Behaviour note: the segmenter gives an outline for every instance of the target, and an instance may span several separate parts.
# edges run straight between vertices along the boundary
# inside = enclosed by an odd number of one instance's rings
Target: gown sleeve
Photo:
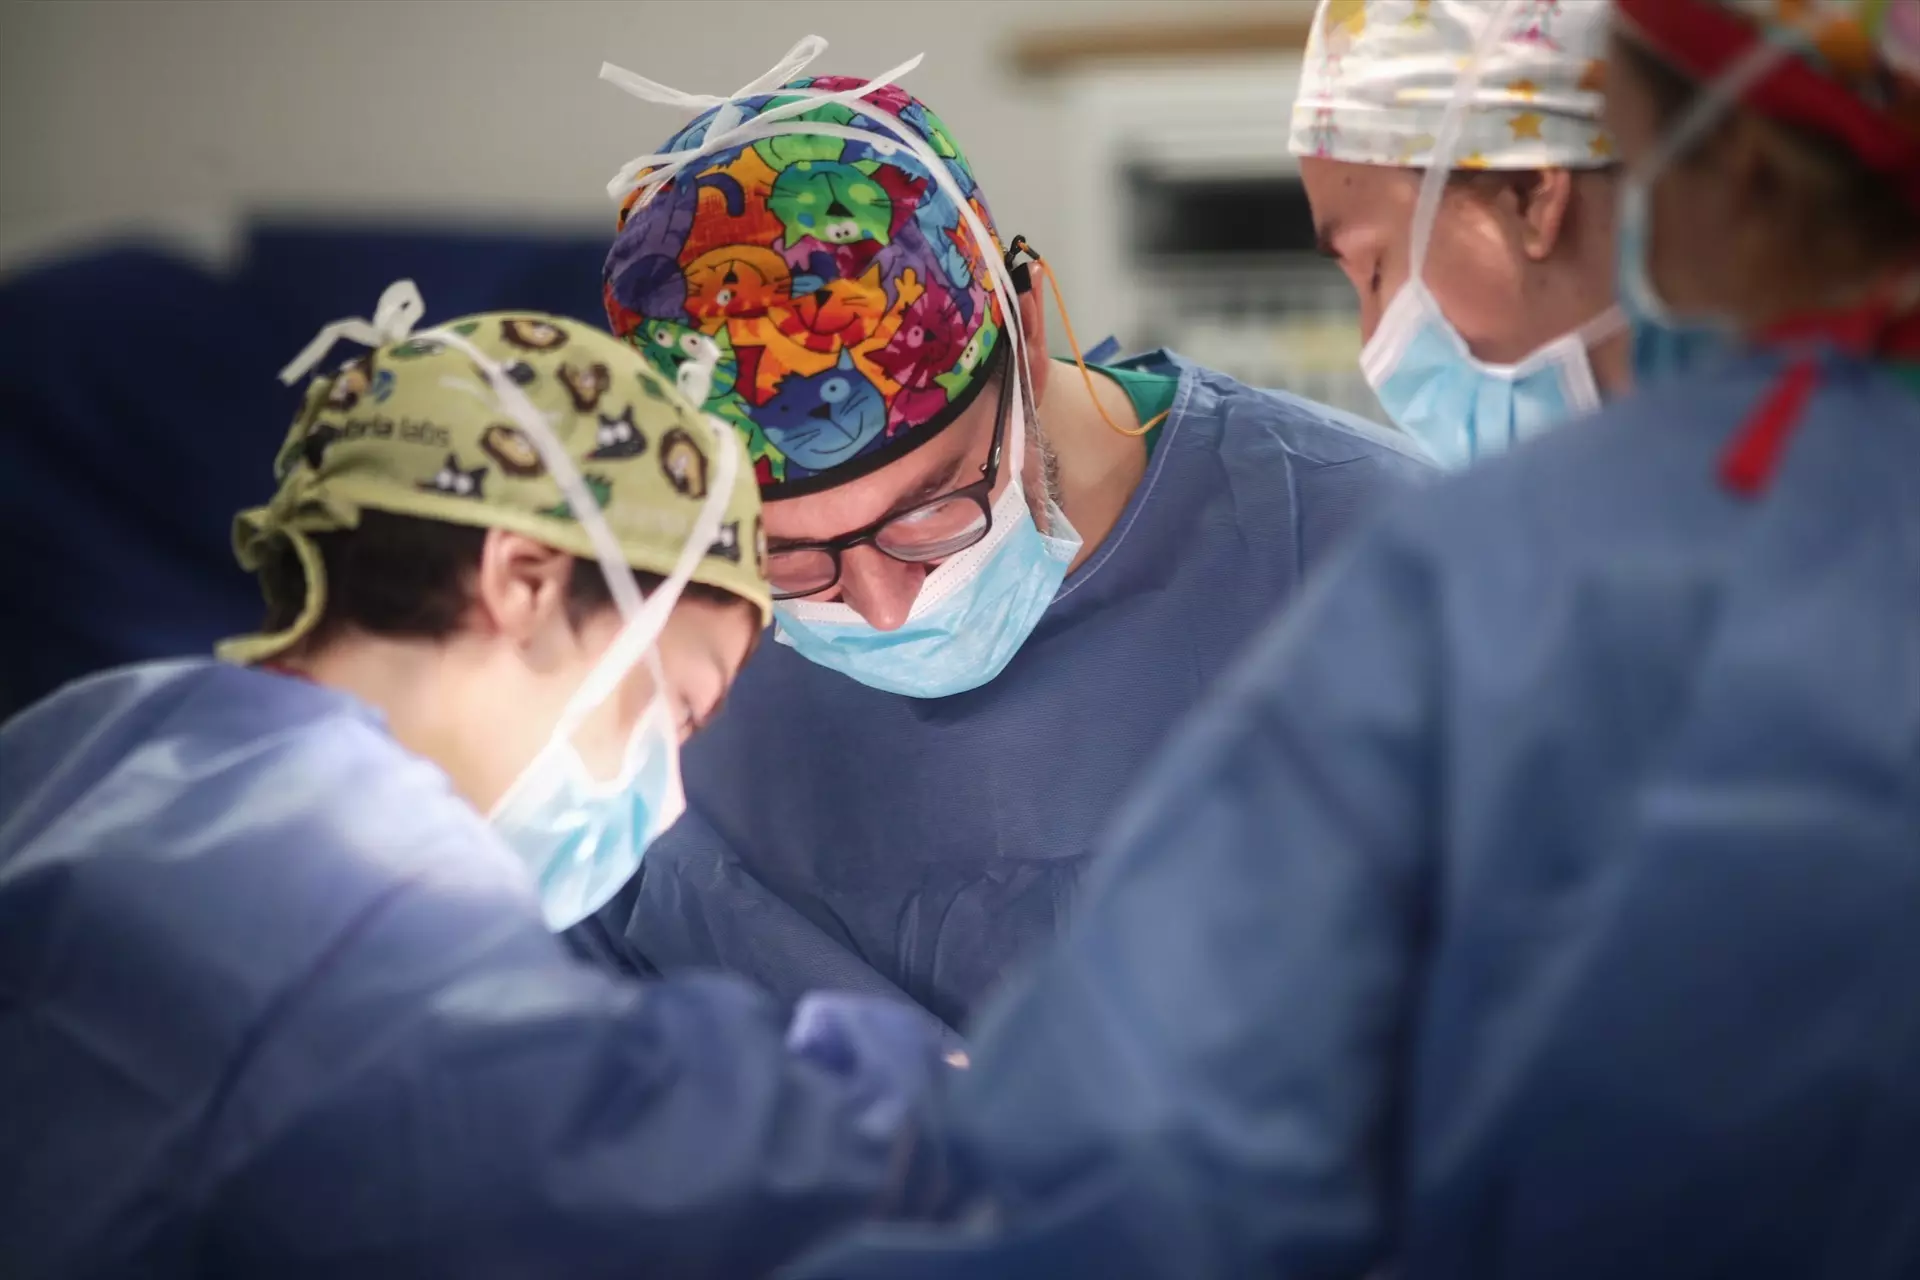
[[[809,1276],[1179,1277],[1363,1275],[1391,1252],[1398,1095],[1426,922],[1439,715],[1434,595],[1424,552],[1377,532],[1316,580],[1172,741],[1110,833],[1085,908],[1061,944],[995,1002],[975,1033],[974,1069],[957,1083],[947,1124],[973,1197],[958,1227],[875,1229],[824,1251],[794,1271]]]
[[[941,1159],[923,1136],[926,1099],[942,1069],[936,1042],[900,1020],[833,1008],[789,1044],[784,1010],[752,989],[722,976],[691,976],[648,983],[624,981],[572,960],[532,912],[442,885],[405,888],[342,940],[324,966],[292,991],[214,1109],[195,1185],[204,1226],[199,1272],[213,1276],[757,1276],[828,1229],[865,1215],[909,1210],[939,1175]]]

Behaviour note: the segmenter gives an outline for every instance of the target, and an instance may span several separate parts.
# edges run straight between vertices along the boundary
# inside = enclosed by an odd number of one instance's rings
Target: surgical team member
[[[313,381],[279,458],[277,495],[237,519],[236,548],[268,599],[265,633],[227,646],[228,662],[185,660],[123,668],[71,685],[0,729],[0,1268],[6,1277],[756,1275],[833,1222],[882,1208],[929,1158],[903,1131],[938,1062],[924,1018],[846,1000],[804,1005],[792,1050],[772,1004],[728,979],[625,983],[574,960],[554,933],[603,901],[679,808],[678,742],[713,714],[764,622],[769,600],[752,539],[760,505],[738,445],[627,347],[589,326],[538,314],[485,314],[410,336],[419,296],[405,283],[388,292],[377,323],[344,326],[379,349]]]
[[[1419,0],[1321,0],[1311,31],[1289,137],[1314,213],[1321,251],[1338,261],[1359,294],[1363,338],[1362,369],[1388,414],[1445,466],[1456,469],[1592,410],[1627,385],[1628,353],[1624,322],[1613,304],[1614,145],[1600,118],[1606,6],[1598,0]]]
[[[1098,883],[1066,940],[985,1017],[948,1126],[982,1191],[955,1237],[819,1260],[814,1276],[1365,1277],[1699,1278],[1920,1276],[1920,412],[1920,0],[1788,6],[1757,0],[1619,0],[1607,114],[1624,159],[1620,286],[1643,351],[1719,342],[1734,349],[1395,508],[1318,580],[1176,742],[1113,831]]]
[[[688,755],[689,814],[601,923],[665,969],[718,963],[787,994],[818,986],[905,993],[956,1028],[1013,957],[1049,939],[1072,902],[1096,833],[1166,732],[1351,525],[1429,467],[1392,433],[1284,393],[1256,391],[1163,352],[1087,374],[1047,359],[1037,264],[1006,253],[970,166],[939,117],[887,79],[793,78],[823,43],[808,39],[773,73],[705,114],[630,171],[636,183],[606,268],[612,327],[668,367],[690,336],[710,335],[725,351],[707,408],[736,423],[759,470],[775,598],[775,638],[746,669],[726,714]],[[658,85],[611,71],[650,98],[681,100]]]

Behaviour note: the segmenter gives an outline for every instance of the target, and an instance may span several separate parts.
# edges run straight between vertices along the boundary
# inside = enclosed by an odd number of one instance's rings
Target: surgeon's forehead
[[[1309,188],[1316,234],[1324,250],[1332,239],[1348,234],[1376,234],[1408,219],[1411,211],[1411,196],[1417,194],[1420,171],[1385,166],[1321,160],[1312,162],[1312,180]]]
[[[878,520],[976,480],[990,442],[998,400],[997,387],[989,385],[964,413],[926,444],[869,475],[818,493],[768,502],[763,510],[769,539],[773,544],[828,540],[865,527]]]
[[[1376,226],[1404,215],[1405,189],[1418,184],[1419,172],[1412,169],[1395,169],[1389,165],[1354,165],[1335,159],[1316,164],[1309,193],[1313,207],[1313,223],[1319,228],[1354,226]]]

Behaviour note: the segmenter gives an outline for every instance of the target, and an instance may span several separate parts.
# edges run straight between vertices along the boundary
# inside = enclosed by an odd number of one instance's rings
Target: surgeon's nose
[[[870,546],[858,546],[842,553],[840,600],[858,613],[871,626],[880,631],[895,631],[904,624],[928,571],[927,566],[905,563],[894,559]]]

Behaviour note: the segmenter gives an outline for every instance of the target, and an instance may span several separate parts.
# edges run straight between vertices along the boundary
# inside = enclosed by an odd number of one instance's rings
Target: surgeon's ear
[[[473,585],[472,624],[485,634],[500,635],[524,651],[530,664],[541,669],[563,662],[577,642],[567,610],[569,585],[575,560],[572,555],[515,533],[493,528],[485,537]]]
[[[1542,262],[1551,257],[1559,245],[1573,197],[1574,182],[1572,173],[1563,167],[1514,172],[1510,177],[1510,189],[1514,212],[1518,215],[1521,247],[1531,261]]]
[[[1032,382],[1032,391],[1036,405],[1043,399],[1051,366],[1048,354],[1042,289],[1033,286],[1017,296],[1025,349]]]

